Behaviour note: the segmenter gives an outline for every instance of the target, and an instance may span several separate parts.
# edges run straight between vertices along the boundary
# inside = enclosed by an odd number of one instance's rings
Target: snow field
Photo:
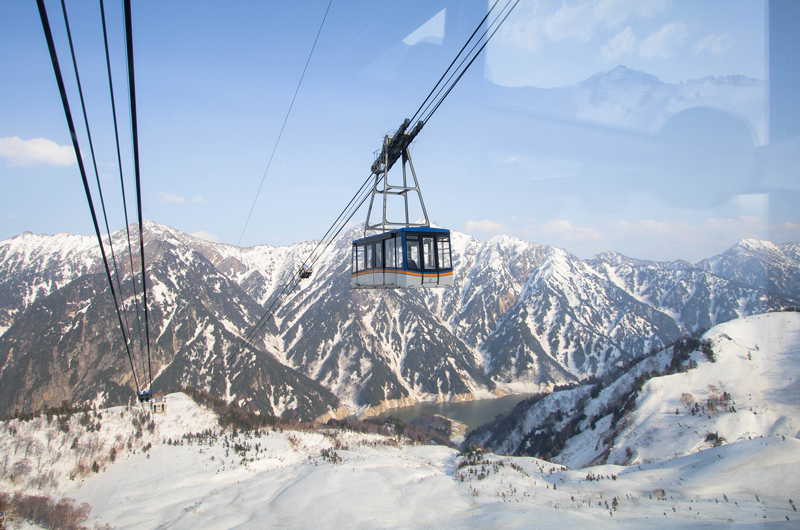
[[[181,435],[192,430],[218,429],[216,416],[206,409],[199,407],[189,398],[181,393],[170,397],[171,417],[151,414],[141,406],[127,407],[123,406],[85,413],[78,412],[71,415],[53,416],[50,420],[43,415],[29,421],[13,420],[0,423],[0,491],[19,491],[26,494],[56,496],[70,488],[69,484],[82,481],[88,474],[94,474],[92,468],[95,463],[100,471],[113,464],[112,459],[116,462],[147,451],[165,437]]]
[[[219,432],[214,415],[182,394],[168,395],[168,415],[153,415],[153,433],[146,428],[130,452],[123,448],[132,433],[132,411],[123,406],[101,411],[101,430],[79,432],[80,413],[71,418],[70,434],[79,437],[78,449],[62,449],[62,457],[49,463],[63,477],[75,468],[75,460],[88,458],[80,449],[93,434],[98,445],[94,458],[122,438],[122,447],[115,463],[107,461],[99,472],[62,480],[51,492],[1,482],[3,489],[70,497],[93,506],[89,525],[109,523],[116,528],[410,528],[563,527],[567,525],[590,525],[600,528],[638,528],[645,525],[661,528],[680,528],[737,522],[764,523],[791,528],[797,514],[788,499],[800,499],[800,487],[794,479],[800,469],[800,440],[778,436],[728,444],[669,461],[627,467],[608,465],[574,471],[540,459],[480,454],[464,457],[455,450],[439,446],[408,446],[384,436],[343,431],[298,432],[266,430],[256,434]],[[6,455],[12,440],[47,430],[32,422],[8,421],[0,439]],[[145,441],[153,446],[148,452],[140,450]],[[14,437],[7,432],[12,424],[18,430]]]
[[[712,342],[717,361],[712,363],[697,351],[693,356],[697,369],[647,380],[615,441],[607,462],[628,461],[631,465],[606,465],[576,469],[533,458],[480,454],[464,455],[443,446],[403,446],[396,438],[334,430],[311,432],[268,430],[252,433],[220,432],[215,415],[182,394],[169,395],[167,416],[142,414],[139,408],[119,407],[72,416],[64,433],[57,417],[0,423],[0,490],[76,498],[92,506],[89,525],[109,523],[116,528],[490,528],[559,528],[590,525],[599,528],[681,528],[737,525],[797,529],[800,516],[794,506],[800,499],[799,382],[800,314],[771,312],[715,326],[704,336]],[[668,364],[667,354],[655,356],[638,368],[650,372]],[[577,460],[594,458],[586,438],[573,456]],[[608,415],[579,436],[607,432]],[[588,389],[573,389],[560,396],[571,403]],[[612,399],[614,384],[601,392],[600,399]],[[708,406],[710,397],[720,398],[729,393],[729,402],[712,400],[715,411]],[[708,432],[726,439],[717,447]],[[98,473],[89,469],[93,462],[99,462]],[[112,447],[116,452],[115,463],[109,457]],[[560,402],[555,394],[545,400]]]
[[[573,471],[542,460],[481,455],[476,464],[459,467],[463,460],[455,450],[434,446],[370,445],[387,439],[375,436],[341,435],[353,444],[335,452],[343,461],[335,464],[321,456],[321,451],[332,447],[331,438],[322,433],[273,432],[257,437],[237,436],[238,443],[260,445],[259,459],[242,466],[233,455],[227,457],[222,439],[209,444],[158,445],[147,455],[138,454],[77,485],[68,495],[92,504],[97,522],[109,522],[117,528],[311,528],[521,528],[589,524],[602,528],[639,528],[645,524],[663,528],[680,528],[730,522],[768,522],[789,528],[796,514],[787,499],[800,497],[800,492],[792,480],[770,480],[786,466],[797,466],[800,461],[800,442],[793,439],[771,441],[753,440],[725,446],[672,461],[639,467],[605,466]],[[664,500],[657,499],[662,489]]]
[[[698,367],[682,373],[650,379],[644,386],[629,424],[620,434],[608,460],[612,462],[623,461],[626,448],[632,449],[631,463],[646,462],[689,454],[714,446],[715,439],[707,440],[709,433],[724,438],[725,443],[764,437],[796,438],[800,433],[800,314],[787,312],[755,315],[715,326],[703,336],[710,341],[717,361],[712,363],[699,351],[691,355]],[[723,400],[726,392],[730,400]]]

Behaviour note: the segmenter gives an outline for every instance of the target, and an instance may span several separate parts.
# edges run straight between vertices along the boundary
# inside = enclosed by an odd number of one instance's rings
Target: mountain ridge
[[[455,284],[452,289],[367,291],[349,289],[349,242],[360,233],[358,226],[341,235],[322,255],[311,278],[291,293],[261,334],[239,353],[241,338],[260,317],[315,244],[314,240],[281,247],[262,245],[245,248],[209,242],[147,220],[144,227],[153,343],[154,387],[167,389],[190,385],[209,390],[254,410],[312,419],[323,414],[364,413],[387,404],[486,398],[507,393],[535,392],[598,375],[701,328],[729,319],[795,304],[790,279],[800,272],[790,244],[762,264],[758,253],[725,270],[728,278],[694,265],[691,270],[607,252],[582,261],[565,250],[498,235],[485,243],[465,234],[452,232]],[[106,285],[92,281],[91,296],[70,282],[103,269],[89,236],[16,236],[0,243],[0,270],[14,271],[0,280],[0,314],[7,325],[0,333],[0,409],[38,407],[54,398],[84,401],[97,398],[100,372],[114,389],[104,399],[122,401],[130,370]],[[81,309],[102,302],[94,308],[102,322],[95,335],[83,339],[91,348],[117,352],[111,372],[100,370],[100,357],[83,359],[76,341],[31,344],[37,329],[72,329],[76,317],[65,301],[72,296]],[[23,356],[76,359],[80,370],[70,369],[58,376],[85,381],[72,387],[57,382],[3,385],[15,364],[33,366]],[[130,319],[135,312],[123,229],[112,234],[124,278],[122,292]],[[754,268],[788,280],[751,287]],[[62,295],[47,302],[38,299],[66,289]],[[19,319],[29,310],[40,320]],[[715,268],[734,259],[717,257]],[[69,248],[58,247],[57,241],[71,241]]]

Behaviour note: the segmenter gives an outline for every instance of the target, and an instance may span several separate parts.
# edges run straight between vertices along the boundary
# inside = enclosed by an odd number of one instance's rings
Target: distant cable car
[[[358,288],[444,287],[453,285],[453,272],[450,243],[450,231],[446,229],[427,227],[406,227],[355,240],[352,245],[351,276],[351,287]]]
[[[298,271],[298,277],[301,279],[306,279],[310,278],[313,272],[313,268],[306,267],[301,265],[301,266]]]
[[[152,399],[151,404],[151,409],[153,413],[158,414],[167,414],[166,405],[166,397],[157,397]]]
[[[352,242],[351,287],[356,288],[446,287],[453,285],[453,272],[449,230],[431,227],[408,148],[423,126],[420,120],[410,131],[408,118],[392,136],[385,136],[382,149],[377,152],[371,170],[375,177],[363,238]],[[405,223],[387,219],[387,200],[392,197],[401,197],[404,201]],[[408,193],[417,193],[424,219],[415,223],[409,221]],[[389,184],[388,172],[397,160],[402,160],[402,184]],[[383,213],[381,221],[373,224],[370,221],[376,197],[383,203]],[[410,169],[413,185],[408,182],[407,165]],[[375,235],[367,235],[370,231],[381,232]]]

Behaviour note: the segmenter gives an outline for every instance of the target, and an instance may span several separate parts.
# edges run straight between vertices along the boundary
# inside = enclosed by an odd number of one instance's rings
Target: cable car
[[[356,240],[352,243],[351,288],[447,287],[453,285],[453,272],[450,242],[450,230],[430,227],[405,227]]]
[[[156,397],[152,399],[151,404],[151,411],[156,414],[167,414],[166,401],[166,397]]]
[[[409,131],[410,120],[406,119],[394,135],[385,135],[382,149],[377,152],[371,171],[375,177],[363,237],[352,242],[351,277],[351,288],[361,288],[449,287],[453,285],[453,271],[449,229],[431,227],[408,147],[422,128],[421,121]],[[401,198],[405,221],[387,220],[387,201],[391,198]],[[418,198],[423,218],[415,223],[409,220],[409,193]],[[402,163],[402,183],[391,184],[388,179],[388,172],[399,159]],[[377,198],[382,204],[382,216],[379,222],[371,223],[371,217]],[[408,166],[413,183],[409,181]],[[380,233],[368,236],[370,231]]]

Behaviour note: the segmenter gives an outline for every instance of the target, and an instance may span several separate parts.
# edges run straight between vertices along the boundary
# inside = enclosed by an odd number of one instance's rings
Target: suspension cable
[[[103,195],[90,128],[76,59],[67,12],[65,4],[65,0],[61,0],[62,9],[73,67],[75,74],[81,107],[87,134],[94,171],[106,230],[108,234],[108,241],[111,254],[111,259],[120,295],[120,299],[122,307],[122,313],[129,340],[130,338],[130,328],[124,302],[124,296],[122,290],[122,283],[120,278],[110,230]]]
[[[450,74],[447,80],[438,90],[434,99],[430,100],[425,106],[425,110],[421,113],[426,119],[421,118],[421,121],[427,121],[426,112],[432,107],[438,106],[452,87],[457,83],[460,78],[466,71],[475,59],[480,54],[480,50],[474,56],[473,53],[477,46],[481,44],[488,33],[506,9],[512,0],[509,0],[506,4],[500,11],[497,17],[489,23],[484,31],[476,41],[458,65]],[[471,60],[464,70],[460,70],[467,60]],[[456,81],[451,84],[451,80],[458,74]],[[483,21],[476,29],[476,34],[482,25]],[[444,90],[446,92],[445,96],[439,97]],[[465,46],[469,44],[468,40]]]
[[[439,100],[431,111],[426,115],[422,121],[426,123],[429,120],[452,90],[483,50],[508,17],[518,4],[520,0],[509,0],[505,7],[500,12],[495,20],[495,22],[499,19],[506,7],[514,1],[514,3],[499,23],[485,41],[481,47],[466,66],[440,99]],[[491,27],[491,26],[484,32],[484,36],[486,35]]]
[[[420,113],[425,105],[431,97],[436,89],[461,55],[488,18],[500,0],[496,0],[485,16],[481,21],[467,41],[437,82],[431,90],[431,91],[422,103],[419,108],[408,122],[413,123],[415,119]]]
[[[100,7],[105,51],[113,120],[120,181],[128,249],[129,260],[131,271],[131,282],[134,295],[134,305],[136,312],[136,319],[139,341],[139,350],[142,363],[144,363],[144,350],[137,290],[135,278],[135,270],[131,240],[130,226],[127,208],[127,202],[124,183],[122,166],[117,117],[115,107],[115,101],[112,77],[104,8],[104,0],[100,0]]]
[[[148,391],[152,385],[152,374],[149,329],[149,317],[147,299],[146,272],[143,236],[143,222],[140,177],[140,168],[138,146],[138,128],[136,108],[134,64],[130,0],[123,0],[124,7],[125,29],[127,55],[128,77],[133,150],[139,230],[139,238],[141,265],[143,302],[145,318],[145,328],[147,351],[149,384]]]
[[[487,20],[500,0],[496,0],[485,16],[415,113],[408,124],[412,123],[417,116],[421,116],[415,129],[418,133],[422,125],[429,120],[476,59],[519,2],[521,0],[509,0],[462,59],[458,65],[451,73],[443,85],[443,81],[454,65]],[[312,268],[370,195],[368,185],[372,179],[372,172],[303,263],[303,268]],[[230,357],[233,363],[245,346],[253,347],[251,342],[266,326],[283,303],[294,290],[302,279],[299,275],[299,271],[295,271],[292,277],[275,297],[262,316],[241,339],[237,348]],[[208,388],[212,388],[227,371],[224,362],[222,370],[213,380]],[[483,40],[482,46],[473,56],[473,52]],[[317,254],[318,249],[324,244],[322,250]],[[460,69],[469,58],[465,68]],[[510,9],[505,10],[514,2]]]
[[[43,0],[37,0],[37,5],[39,12],[60,94],[73,145],[93,223],[98,241],[118,319],[137,390],[140,388],[137,375],[128,344],[128,338],[123,324],[111,275],[96,214],[93,203],[86,173],[80,151],[79,144],[58,60],[49,22]]]
[[[353,197],[342,211],[323,237],[303,262],[303,267],[312,268],[354,216],[369,196],[370,192],[368,185],[372,179],[372,174],[370,174]],[[260,319],[252,326],[247,334],[241,339],[237,348],[233,353],[224,356],[231,358],[232,364],[246,346],[253,347],[251,342],[266,326],[283,303],[302,280],[299,275],[299,271],[295,271],[292,277],[275,297]],[[226,374],[225,366],[223,363],[223,370],[211,382],[209,389],[213,388],[222,376]]]
[[[303,268],[312,269],[330,245],[338,236],[369,196],[369,188],[365,186],[371,181],[371,174],[342,212],[334,223],[303,262]],[[246,337],[246,340],[250,340],[262,330],[266,323],[260,321],[266,318],[268,320],[278,307],[271,306],[265,314]],[[286,294],[290,294],[301,278],[295,278],[299,272],[295,272],[289,283],[296,281]],[[285,289],[279,294],[279,298],[287,290]],[[323,244],[323,248],[319,250]]]
[[[263,175],[258,189],[241,234],[237,246],[240,246],[247,227],[266,177],[269,170],[282,135],[292,109],[309,64],[326,19],[333,0],[329,0],[328,5],[317,33],[300,78],[285,117],[268,162],[267,166]]]

